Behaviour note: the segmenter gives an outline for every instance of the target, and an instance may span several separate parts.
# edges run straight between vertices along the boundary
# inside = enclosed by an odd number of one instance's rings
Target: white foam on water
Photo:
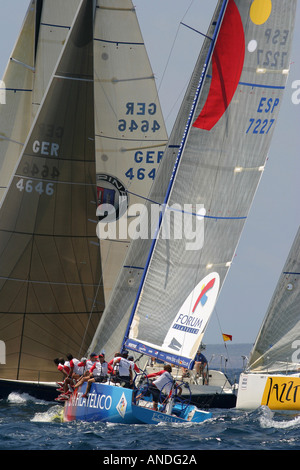
[[[51,408],[44,412],[40,412],[35,414],[33,418],[32,417],[31,422],[62,422],[63,418],[63,409],[60,405],[56,405],[51,407]]]
[[[267,428],[286,429],[296,427],[300,427],[300,415],[296,413],[285,413],[287,414],[281,413],[282,414],[272,412],[268,407],[262,407],[262,414],[259,419],[260,424],[263,428]]]
[[[21,393],[13,392],[11,393],[10,393],[7,399],[8,402],[12,404],[25,404],[28,402],[33,402],[36,404],[48,404],[50,403],[43,400],[38,399],[26,393]]]

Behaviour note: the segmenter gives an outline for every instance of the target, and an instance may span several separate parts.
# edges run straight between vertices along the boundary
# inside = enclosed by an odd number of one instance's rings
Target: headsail
[[[105,302],[109,299],[118,274],[122,266],[131,239],[128,228],[138,214],[138,208],[135,204],[143,205],[156,175],[168,139],[160,106],[154,77],[140,30],[135,10],[131,0],[98,0],[96,9],[94,39],[95,59],[94,63],[95,93],[95,135],[98,202],[99,206],[98,213],[101,218],[98,228],[100,241]],[[105,215],[108,205],[111,205],[112,217]],[[108,220],[116,220],[115,224]]]
[[[73,0],[66,2],[62,0],[31,0],[20,33],[13,50],[4,74],[3,83],[5,98],[5,106],[1,106],[0,119],[0,200],[8,184],[25,142],[33,120],[46,90],[69,31],[79,4],[79,0]]]
[[[57,378],[53,359],[70,351],[75,355],[85,352],[100,318],[103,307],[103,291],[99,285],[100,265],[100,252],[95,230],[96,195],[94,135],[93,50],[93,1],[82,0],[61,56],[35,120],[10,184],[0,209],[0,339],[6,343],[6,365],[0,365],[0,375],[4,378],[48,381]]]
[[[31,121],[30,121],[34,72],[35,34],[36,1],[31,1],[24,20],[20,33],[13,50],[8,64],[5,70],[1,86],[1,93],[4,103],[0,107],[0,202],[4,193],[21,150],[24,142],[30,129]],[[22,118],[26,114],[27,119],[18,119],[21,114]]]
[[[300,321],[299,317],[300,295],[300,229],[299,227],[297,233],[275,290],[266,315],[250,356],[248,368],[252,372],[267,372],[276,371],[299,370],[299,355]]]
[[[108,308],[110,324],[105,326],[104,318],[93,343],[106,349],[117,346],[116,340],[109,338],[109,329],[118,334],[125,326],[137,287],[136,268],[143,272],[143,281],[134,307],[131,330],[126,335],[125,347],[159,357],[171,362],[187,366],[193,360],[232,260],[265,164],[287,77],[296,3],[292,1],[273,0],[271,9],[257,8],[254,1],[229,0],[218,4],[212,23],[207,34],[209,38],[218,37],[216,43],[206,38],[168,145],[157,179],[149,198],[158,203],[166,202],[158,239],[153,244],[148,263],[142,254],[149,246],[149,241],[136,241],[129,253],[118,285],[115,290],[115,305]],[[182,221],[174,215],[181,212],[193,216],[181,237],[161,237],[169,218],[169,231],[173,235]],[[188,245],[197,219],[204,234],[193,247]],[[161,198],[161,189],[167,193],[167,199]],[[185,339],[189,336],[189,348],[185,347]],[[175,162],[173,174],[169,165]],[[114,323],[114,313],[119,322]],[[223,6],[227,9],[223,18]],[[215,27],[221,24],[219,32]]]

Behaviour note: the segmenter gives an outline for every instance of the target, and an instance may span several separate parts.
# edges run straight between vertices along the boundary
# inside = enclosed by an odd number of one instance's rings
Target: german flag
[[[225,342],[228,341],[232,341],[232,335],[224,334],[222,334],[223,339]]]

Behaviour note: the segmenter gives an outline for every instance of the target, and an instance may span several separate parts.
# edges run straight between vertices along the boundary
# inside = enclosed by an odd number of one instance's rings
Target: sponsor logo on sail
[[[97,192],[97,210],[96,214],[99,218],[99,222],[104,221],[105,223],[114,222],[127,212],[128,202],[128,195],[124,184],[117,178],[111,175],[105,174],[96,174]]]
[[[118,404],[117,405],[117,410],[121,417],[124,418],[125,416],[126,411],[127,407],[127,401],[124,393],[123,393]]]
[[[217,272],[213,272],[202,279],[189,295],[183,304],[176,316],[165,338],[163,346],[170,350],[176,351],[183,356],[193,358],[196,354],[200,337],[206,326],[214,307],[219,291],[220,279]]]

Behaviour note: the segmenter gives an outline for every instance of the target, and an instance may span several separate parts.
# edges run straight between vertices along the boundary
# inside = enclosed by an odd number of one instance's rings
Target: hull
[[[155,411],[143,406],[132,405],[133,415],[141,422],[145,424],[157,424],[162,422],[171,423],[183,423],[188,422],[199,423],[204,421],[212,417],[211,413],[206,411],[198,410],[193,406],[189,406],[186,410],[182,417],[176,415],[176,407],[174,407],[172,414],[165,414],[158,411]]]
[[[214,387],[206,386],[197,386],[195,387],[191,386],[192,393],[191,398],[191,404],[192,404],[202,409],[216,409],[214,408],[229,409],[234,408],[236,405],[237,397],[235,391],[230,391],[226,392],[221,390],[214,390]],[[185,396],[184,391],[181,396]]]
[[[93,383],[89,395],[87,399],[82,397],[86,388],[85,384],[75,391],[69,400],[65,403],[64,410],[64,421],[67,422],[76,420],[87,421],[96,421],[127,424],[156,424],[160,422],[201,422],[212,417],[211,413],[199,410],[193,406],[187,408],[182,416],[170,415],[149,409],[150,402],[145,403],[148,407],[137,406],[133,404],[133,391],[125,388],[107,384]]]
[[[300,411],[300,379],[299,374],[288,375],[282,374],[250,374],[242,373],[240,377],[237,398],[236,408],[244,410],[254,410],[261,406],[268,406],[269,409],[275,412],[279,411],[283,412],[288,411]]]
[[[57,388],[57,383],[51,383],[37,382],[14,380],[0,379],[0,399],[7,399],[11,393],[19,393],[21,394],[26,393],[32,397],[46,401],[54,401],[58,395]]]
[[[117,423],[131,424],[139,422],[132,412],[132,404],[133,394],[132,390],[111,385],[105,384],[93,383],[88,398],[81,398],[86,389],[86,383],[79,387],[65,404],[64,409],[64,421],[82,420],[83,421],[97,421]]]

